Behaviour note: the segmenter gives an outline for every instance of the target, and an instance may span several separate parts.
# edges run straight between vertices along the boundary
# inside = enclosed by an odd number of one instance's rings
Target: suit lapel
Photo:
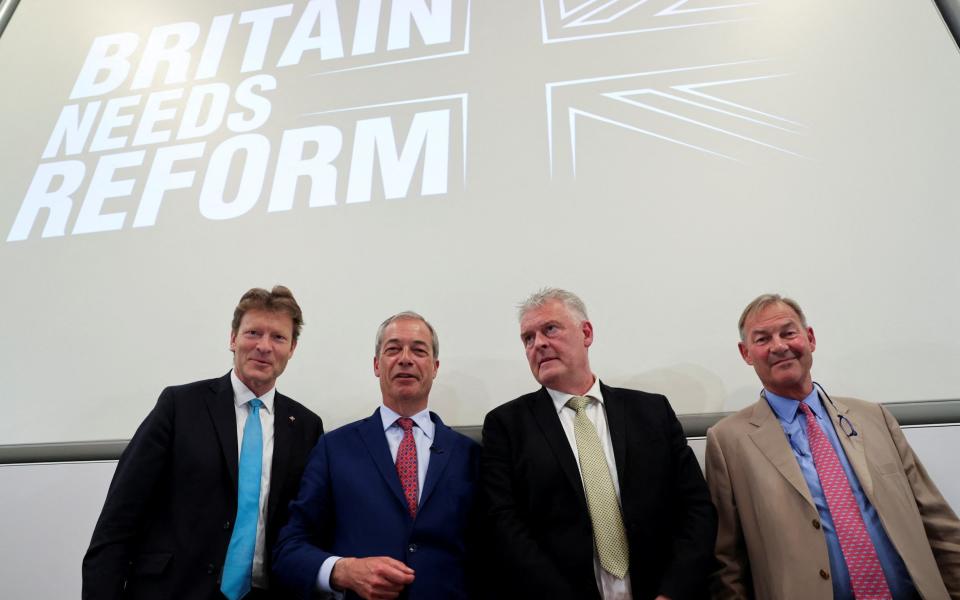
[[[781,425],[764,397],[755,405],[750,422],[758,428],[749,434],[752,440],[761,452],[808,503],[811,507],[816,508],[796,458],[791,449]]]
[[[558,461],[568,480],[585,506],[586,500],[582,482],[572,449],[562,427],[552,399],[545,388],[541,388],[538,394],[534,397],[530,407],[536,421]]]
[[[407,508],[396,467],[392,461],[389,447],[387,443],[379,408],[379,406],[372,416],[365,419],[359,428],[359,433],[364,444],[369,453],[372,460],[388,488],[392,491],[397,501],[400,502],[406,513]]]
[[[624,400],[610,388],[601,382],[600,384],[604,407],[606,411],[606,419],[612,442],[619,482],[626,481],[625,477],[626,461],[626,442],[627,434],[625,408]],[[621,484],[621,490],[625,487]]]
[[[291,405],[286,397],[276,392],[274,399],[274,434],[273,455],[271,465],[270,495],[268,501],[268,523],[270,522],[279,502],[283,487],[282,483],[285,479],[287,474],[287,466],[290,462],[291,447],[300,427],[296,420],[292,418]]]
[[[424,488],[421,492],[419,505],[422,509],[436,487],[438,482],[442,478],[453,451],[452,439],[453,433],[434,412],[430,413],[431,420],[435,423],[434,438],[429,459],[427,471],[424,484]]]
[[[234,397],[230,375],[229,373],[215,382],[213,393],[207,397],[207,407],[213,423],[228,472],[235,490],[237,485],[238,469],[238,451],[236,411],[234,405]]]
[[[842,415],[845,420],[849,420],[849,409],[842,401],[832,402],[826,401],[821,395],[821,400],[831,419],[838,438],[863,490],[869,498],[873,496],[873,482],[866,460],[863,435],[863,431],[857,431],[857,436],[849,436],[845,433],[845,429],[841,423],[840,416]]]

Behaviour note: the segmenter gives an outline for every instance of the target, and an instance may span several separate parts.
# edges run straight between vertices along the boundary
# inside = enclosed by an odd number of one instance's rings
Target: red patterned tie
[[[396,460],[396,466],[410,515],[416,517],[418,502],[418,467],[417,452],[412,430],[415,421],[408,417],[397,418],[396,424],[402,428],[404,433],[398,449]]]
[[[833,447],[819,426],[811,409],[804,402],[800,402],[800,407],[806,418],[808,438],[815,465],[834,524],[841,549],[848,569],[855,600],[888,600],[892,598],[873,543],[864,524],[860,510],[840,461]]]

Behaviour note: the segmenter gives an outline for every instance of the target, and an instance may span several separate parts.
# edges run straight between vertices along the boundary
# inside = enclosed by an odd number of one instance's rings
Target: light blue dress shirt
[[[435,432],[435,423],[431,420],[429,410],[425,409],[411,417],[415,424],[412,430],[417,450],[418,468],[418,502],[423,489]],[[402,416],[384,405],[379,408],[386,438],[393,462],[395,463],[399,447],[403,437],[403,430],[395,421]],[[317,577],[317,588],[322,591],[333,592],[336,599],[342,597],[339,593],[332,589],[330,578],[334,566],[341,557],[335,556],[329,556],[322,564]]]
[[[796,400],[781,397],[764,389],[767,401],[776,415],[790,443],[819,514],[828,549],[835,600],[854,600],[848,568],[845,562],[833,522],[814,463],[809,443],[806,419],[799,410],[799,404]],[[875,548],[891,593],[895,600],[905,600],[919,598],[905,565],[887,535],[875,509],[865,495],[857,477],[847,458],[834,427],[815,387],[813,391],[803,400],[813,412],[821,429],[826,435],[838,456],[857,502],[867,530]],[[844,435],[858,435],[855,422],[850,427]]]

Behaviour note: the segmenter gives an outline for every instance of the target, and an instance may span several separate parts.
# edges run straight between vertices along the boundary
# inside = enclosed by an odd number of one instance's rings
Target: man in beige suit
[[[912,598],[935,599],[960,598],[960,521],[933,484],[890,413],[878,404],[845,398],[830,398],[810,375],[816,339],[797,302],[774,294],[760,296],[746,307],[740,319],[740,352],[745,362],[754,367],[764,387],[758,402],[724,419],[707,432],[706,474],[711,494],[720,516],[716,553],[721,566],[711,582],[715,598],[807,599],[842,598]]]

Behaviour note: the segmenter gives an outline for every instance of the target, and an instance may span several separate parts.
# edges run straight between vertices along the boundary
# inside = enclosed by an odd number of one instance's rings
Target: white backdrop
[[[0,354],[4,388],[0,444],[129,438],[165,385],[225,374],[231,362],[227,347],[231,309],[246,288],[284,283],[304,307],[307,327],[278,389],[317,410],[329,428],[370,413],[379,401],[372,365],[373,333],[384,316],[416,309],[437,325],[443,351],[431,405],[451,424],[479,424],[487,410],[534,387],[518,340],[514,305],[544,284],[566,287],[584,296],[597,332],[592,365],[605,382],[667,393],[679,413],[732,410],[754,401],[759,383],[737,354],[735,322],[743,306],[760,292],[781,291],[800,300],[819,336],[814,376],[832,393],[889,402],[960,397],[960,275],[960,203],[956,202],[956,140],[960,131],[960,57],[932,2],[654,0],[394,1],[186,2],[22,0],[0,42],[0,184],[0,269],[4,282],[0,308],[7,317]]]
[[[0,465],[0,486],[5,492],[0,499],[0,578],[4,583],[4,597],[13,600],[59,600],[78,597],[81,584],[80,565],[105,497],[117,461],[100,462]],[[960,425],[905,428],[907,438],[943,494],[954,509],[960,508],[960,481],[954,475],[956,469],[951,459],[960,449]],[[702,437],[689,440],[702,465],[706,442]]]

